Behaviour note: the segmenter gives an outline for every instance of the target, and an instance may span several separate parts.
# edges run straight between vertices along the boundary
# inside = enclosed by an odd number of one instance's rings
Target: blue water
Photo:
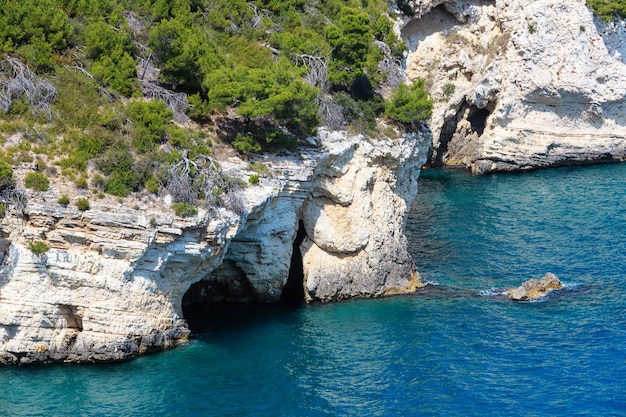
[[[278,307],[219,310],[214,316],[229,319],[213,323],[182,348],[114,365],[58,365],[0,368],[0,416],[88,416],[153,416],[158,415],[207,416],[421,416],[626,416],[626,186],[626,164],[591,167],[555,169],[518,175],[471,176],[461,171],[426,171],[420,179],[420,193],[409,219],[409,248],[424,279],[432,283],[418,294],[375,300],[358,300],[286,310]],[[515,303],[493,294],[551,270],[566,283],[566,290],[556,291],[537,303]]]

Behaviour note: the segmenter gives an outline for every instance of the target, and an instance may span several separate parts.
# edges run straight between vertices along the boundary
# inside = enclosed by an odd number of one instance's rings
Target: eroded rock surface
[[[510,298],[515,301],[528,301],[537,299],[544,296],[548,293],[555,289],[560,289],[564,287],[561,282],[555,274],[547,272],[541,280],[533,279],[526,281],[516,288],[507,292]]]
[[[407,61],[407,75],[410,80],[424,78],[435,103],[431,125],[433,133],[433,153],[430,160],[433,165],[462,165],[478,173],[502,170],[519,170],[564,164],[609,160],[623,160],[626,156],[626,66],[623,55],[626,37],[623,22],[606,23],[595,19],[583,0],[463,0],[457,1],[425,0],[410,2],[416,12],[413,18],[406,18],[398,28],[410,49]]]
[[[404,231],[406,211],[415,196],[418,171],[425,159],[430,139],[420,134],[400,134],[376,139],[321,130],[319,148],[293,156],[268,158],[264,162],[273,172],[272,177],[262,178],[259,186],[249,186],[243,191],[246,213],[240,216],[224,209],[199,212],[195,217],[183,219],[169,212],[92,204],[92,209],[81,213],[72,206],[59,206],[54,191],[30,196],[22,215],[10,209],[0,225],[0,363],[28,363],[38,361],[102,361],[122,359],[151,350],[167,348],[185,340],[189,332],[184,316],[184,304],[223,301],[247,301],[274,302],[280,300],[289,277],[294,277],[308,300],[332,300],[355,296],[376,296],[414,290],[419,283],[413,263],[407,252]],[[32,253],[27,244],[42,241],[51,249],[43,254]],[[300,262],[292,262],[292,256],[301,256]],[[292,271],[296,264],[302,270]]]

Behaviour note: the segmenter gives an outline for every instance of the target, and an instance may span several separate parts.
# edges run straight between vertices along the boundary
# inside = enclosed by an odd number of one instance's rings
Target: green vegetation
[[[24,181],[24,185],[28,188],[38,192],[44,192],[48,190],[50,183],[48,177],[44,174],[40,172],[29,172],[25,177]]]
[[[264,164],[260,162],[253,162],[248,165],[248,169],[253,171],[259,174],[269,175],[270,171],[268,167]]]
[[[214,141],[229,143],[242,154],[295,148],[322,123],[335,128],[351,128],[365,132],[376,128],[376,118],[386,116],[407,124],[428,117],[430,104],[421,82],[408,89],[397,75],[405,45],[395,34],[389,15],[393,14],[385,0],[323,0],[318,2],[261,0],[179,0],[175,1],[103,0],[95,3],[82,0],[0,0],[0,107],[0,143],[7,143],[0,147],[0,189],[14,184],[12,167],[25,162],[36,162],[40,168],[27,176],[27,187],[38,190],[48,189],[50,180],[71,183],[78,187],[123,198],[134,192],[170,193],[176,203],[197,204],[200,198],[207,204],[226,204],[239,211],[245,208],[230,195],[238,185],[222,174],[212,157]],[[390,100],[383,99],[381,92],[398,90]],[[408,10],[408,2],[398,2],[399,8]],[[194,129],[184,122],[197,121]]]
[[[194,216],[198,213],[198,209],[193,205],[189,203],[180,202],[172,204],[172,208],[177,216],[184,217],[190,217]]]
[[[586,0],[586,4],[593,10],[596,15],[600,16],[603,20],[608,21],[612,20],[619,17],[626,17],[626,0]]]
[[[68,205],[70,201],[68,196],[64,194],[60,196],[57,201],[59,205],[66,206]]]
[[[454,93],[456,89],[456,85],[452,83],[448,83],[443,86],[443,87],[442,91],[445,102],[446,100],[447,102]]]
[[[387,116],[406,124],[412,123],[430,118],[432,111],[432,100],[429,99],[423,88],[425,81],[421,79],[410,87],[403,84],[399,86],[392,98],[387,104],[384,112]]]
[[[90,209],[90,205],[89,201],[85,198],[81,198],[83,197],[77,199],[75,204],[79,211],[85,211]]]
[[[260,176],[257,174],[253,174],[249,176],[248,182],[251,184],[255,185],[259,184],[260,180]]]
[[[13,176],[13,171],[10,165],[4,160],[0,160],[0,189],[1,189],[10,185],[14,183]]]
[[[42,254],[48,251],[49,247],[43,242],[39,241],[34,241],[36,242],[31,242],[27,245],[31,251],[36,254]]]

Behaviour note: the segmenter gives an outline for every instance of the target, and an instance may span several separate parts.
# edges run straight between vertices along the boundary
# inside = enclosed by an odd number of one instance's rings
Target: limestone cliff
[[[407,250],[404,229],[406,212],[417,191],[416,182],[431,139],[423,135],[394,133],[393,137],[371,138],[321,130],[318,148],[288,157],[268,157],[265,163],[274,170],[271,178],[262,178],[260,185],[247,187],[243,192],[247,212],[240,216],[223,209],[199,212],[195,217],[183,219],[165,211],[93,204],[91,209],[83,212],[57,204],[55,190],[30,196],[22,213],[10,208],[0,226],[0,363],[27,363],[37,361],[98,361],[123,359],[142,352],[170,347],[187,337],[189,331],[184,318],[184,305],[218,301],[279,301],[289,282],[308,300],[331,300],[357,296],[374,296],[413,291],[420,283]],[[28,249],[29,242],[44,241],[51,249],[39,255]]]
[[[623,58],[625,39],[623,22],[606,23],[595,19],[583,0],[463,0],[457,1],[425,0],[409,2],[415,11],[415,17],[404,19],[399,28],[410,49],[407,60],[407,74],[409,79],[425,78],[435,104],[431,125],[433,133],[433,152],[430,159],[433,165],[463,165],[478,173],[500,170],[516,170],[563,164],[603,160],[623,160],[626,156],[626,65]]]

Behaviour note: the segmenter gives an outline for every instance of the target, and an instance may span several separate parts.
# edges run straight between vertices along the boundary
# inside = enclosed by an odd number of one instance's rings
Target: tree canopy
[[[13,182],[11,166],[44,155],[51,175],[64,175],[80,187],[120,196],[142,189],[177,188],[173,193],[186,203],[199,196],[217,198],[210,190],[209,183],[226,190],[232,183],[200,176],[200,168],[209,166],[210,142],[206,135],[175,123],[192,118],[208,131],[225,119],[238,121],[220,134],[242,153],[293,147],[323,123],[335,128],[374,129],[376,118],[386,116],[405,124],[428,117],[432,106],[420,82],[409,88],[399,76],[404,45],[393,30],[389,5],[385,0],[284,0],[98,0],[0,0],[0,91],[0,135],[18,130],[28,139],[17,145],[0,148],[1,187]],[[396,93],[385,99],[381,94],[395,89]]]

